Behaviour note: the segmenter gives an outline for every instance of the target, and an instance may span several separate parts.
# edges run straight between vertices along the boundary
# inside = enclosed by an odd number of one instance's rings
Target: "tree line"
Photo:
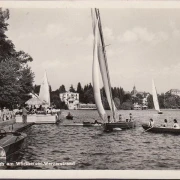
[[[22,50],[21,51],[17,51],[12,41],[7,37],[6,32],[8,29],[8,25],[7,20],[9,19],[10,15],[9,11],[8,9],[2,10],[4,9],[0,8],[0,108],[4,107],[5,106],[11,109],[16,108],[17,104],[22,104],[27,100],[29,99],[29,93],[32,92],[33,88],[34,74],[31,70],[32,69],[28,66],[28,62],[32,62],[33,58]]]
[[[93,85],[92,87],[91,83],[87,84],[83,87],[79,81],[76,88],[74,88],[72,84],[68,90],[63,84],[57,90],[53,91],[52,90],[50,85],[50,93],[51,105],[55,106],[57,108],[63,109],[67,109],[67,105],[63,102],[60,99],[60,93],[64,93],[68,91],[76,93],[79,93],[79,102],[87,104],[88,103],[95,103],[93,89]],[[126,93],[122,87],[114,87],[112,88],[111,88],[113,100],[117,109],[121,109],[128,110],[133,109],[133,103],[137,103],[141,105],[143,104],[143,97],[147,97],[147,105],[149,109],[153,109],[154,107],[152,94],[144,92],[143,94],[141,93],[137,93],[136,96],[135,96],[130,93]],[[171,95],[170,93],[163,93],[159,95],[158,96],[159,105],[161,109],[170,108],[174,109],[176,108],[180,108],[180,97],[175,95]],[[109,106],[104,88],[100,88],[102,103],[105,109],[109,110]],[[35,85],[34,88],[34,93],[39,94],[40,86],[41,85]]]
[[[68,91],[76,93],[79,93],[79,102],[82,103],[86,103],[84,104],[90,103],[94,104],[95,103],[94,96],[93,87],[91,83],[87,84],[83,87],[82,86],[80,81],[75,89],[72,84],[69,89],[65,89],[67,88],[63,85],[60,86],[57,90],[53,91],[52,90],[50,85],[50,93],[51,105],[55,106],[57,108],[63,109],[67,109],[67,107],[65,103],[61,101],[60,97],[60,93],[64,93]],[[112,95],[116,108],[117,106],[117,109],[133,109],[133,104],[137,102],[138,104],[142,103],[143,96],[141,94],[137,94],[136,97],[134,97],[129,93],[125,93],[125,92],[122,87],[113,87],[112,89],[111,87]],[[102,103],[105,109],[109,110],[109,106],[104,88],[101,88],[100,91],[101,95]],[[40,85],[35,85],[34,88],[34,93],[39,94],[40,89]]]

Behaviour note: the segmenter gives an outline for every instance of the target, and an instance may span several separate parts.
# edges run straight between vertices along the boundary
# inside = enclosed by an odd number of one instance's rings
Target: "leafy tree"
[[[51,91],[50,98],[51,96],[51,105],[58,109],[61,109],[61,103],[59,93],[59,89],[55,90],[57,91]]]
[[[40,85],[34,85],[34,94],[35,92],[38,96],[39,95],[40,89]]]
[[[20,65],[17,61],[11,60],[7,61],[2,61],[0,64],[0,99],[0,103],[1,107],[4,106],[8,107],[13,108],[13,104],[17,104],[20,100],[20,98],[19,96],[22,89],[19,79],[20,75],[19,68],[20,70]]]
[[[152,95],[149,95],[147,99],[148,104],[148,108],[151,109],[154,107],[153,100],[153,99]]]
[[[131,101],[125,101],[127,102],[123,102],[122,107],[122,109],[126,110],[130,110],[133,109],[133,105]]]
[[[123,98],[123,102],[130,101],[132,100],[131,94],[125,94]]]
[[[119,98],[115,97],[114,99],[114,103],[117,109],[120,109],[120,102]]]
[[[121,105],[124,101],[124,97],[125,93],[123,89],[124,88],[119,87],[121,88],[118,88],[118,96],[120,100]]]
[[[101,97],[103,106],[105,110],[110,110],[109,104],[106,97],[103,96]]]
[[[158,96],[159,105],[161,109],[165,108],[165,95],[162,93],[163,94],[159,95]]]
[[[64,85],[61,85],[59,88],[59,93],[63,93],[66,92],[66,89]]]
[[[16,104],[21,104],[25,102],[29,97],[28,95],[33,89],[33,83],[34,75],[31,70],[27,63],[33,61],[32,57],[23,51],[16,51],[14,45],[11,40],[8,39],[5,33],[8,29],[8,24],[5,22],[8,20],[9,16],[9,10],[5,10],[3,11],[1,7],[0,10],[0,88],[0,95],[1,93],[0,102],[1,106],[7,106],[11,108],[15,107]]]

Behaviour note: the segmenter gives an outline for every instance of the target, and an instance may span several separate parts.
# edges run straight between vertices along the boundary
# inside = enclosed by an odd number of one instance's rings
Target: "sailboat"
[[[44,110],[43,108],[43,112],[40,108],[40,111],[35,111],[37,112],[33,115],[28,115],[28,122],[34,122],[38,124],[52,124],[59,123],[60,119],[60,109],[53,109],[53,112],[52,109],[50,106],[50,96],[49,85],[46,71],[45,70],[43,80],[41,84],[40,89],[39,96],[37,98],[33,98],[37,101],[34,102],[38,105],[41,105],[46,108]],[[16,116],[16,121],[18,122],[22,122],[21,117]],[[28,103],[28,102],[29,101],[25,102]]]
[[[91,10],[92,18],[92,22],[94,38],[93,59],[92,74],[92,78],[94,94],[95,101],[97,108],[99,114],[104,123],[103,125],[104,127],[104,131],[113,131],[113,129],[118,129],[116,128],[123,129],[127,129],[134,128],[135,126],[135,122],[131,121],[132,122],[128,122],[118,121],[116,117],[117,113],[116,114],[117,110],[114,103],[111,90],[110,76],[109,73],[107,59],[105,47],[106,47],[103,36],[103,33],[101,24],[100,13],[98,9],[94,9],[96,10]],[[101,70],[100,71],[104,87],[108,103],[109,103],[110,108],[112,115],[110,122],[105,122],[107,118],[105,117],[107,117],[106,113],[102,104],[100,90],[99,73],[99,69]]]
[[[43,103],[43,105],[46,105],[44,106],[50,107],[50,98],[49,85],[47,77],[47,74],[45,70],[43,80],[40,87],[39,98]]]
[[[162,113],[164,112],[160,111],[158,99],[157,94],[157,92],[154,81],[152,78],[152,87],[153,101],[155,109],[158,113],[159,114],[164,114]]]

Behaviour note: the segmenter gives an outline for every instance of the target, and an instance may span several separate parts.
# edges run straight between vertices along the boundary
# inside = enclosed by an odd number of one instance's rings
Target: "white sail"
[[[104,58],[103,50],[102,45],[99,45],[98,48],[98,58],[100,66],[101,73],[104,86],[104,87],[106,94],[107,99],[111,110],[112,111],[114,110],[115,112],[116,108],[114,104],[114,102],[115,101],[111,100],[110,90],[111,92],[111,87],[109,83],[108,78],[106,67],[105,61]]]
[[[115,122],[116,117],[115,119],[116,108],[114,104],[113,97],[112,99],[111,87],[109,73],[108,69],[108,65],[106,55],[104,42],[100,19],[99,12],[98,10],[95,10],[95,12],[91,10],[92,17],[93,21],[93,32],[95,32],[95,25],[94,21],[96,21],[98,16],[99,19],[98,28],[97,34],[99,39],[98,44],[98,58],[101,74],[103,82],[106,95],[109,106],[113,114],[113,118]]]
[[[50,106],[50,98],[49,87],[49,83],[48,83],[46,71],[45,71],[43,80],[41,84],[40,89],[39,97],[41,101],[46,102],[44,103],[48,106]]]
[[[98,26],[98,33],[97,31],[98,35],[97,33],[99,39],[98,44],[98,57],[101,73],[102,78],[104,86],[105,91],[109,106],[110,106],[111,111],[114,111],[115,114],[116,108],[114,104],[114,101],[112,100],[111,93],[111,88],[110,81],[108,81],[108,76],[107,67],[107,63],[106,65],[107,61],[104,59],[106,58],[105,55],[105,46],[103,49],[103,44],[102,39],[100,35],[100,30]],[[94,34],[95,32],[95,25],[96,19],[97,21],[96,14],[98,12],[95,12],[91,9],[92,20],[93,32]]]
[[[155,110],[158,110],[156,111],[160,112],[159,104],[157,94],[156,88],[154,82],[153,78],[152,80],[152,89],[153,99]]]
[[[98,24],[99,20],[98,18],[96,25],[94,37],[94,41],[93,58],[92,75],[92,79],[94,94],[95,101],[97,108],[99,114],[102,120],[104,120],[104,118],[105,114],[106,114],[102,104],[100,91],[99,74],[99,67],[97,51],[98,43]]]

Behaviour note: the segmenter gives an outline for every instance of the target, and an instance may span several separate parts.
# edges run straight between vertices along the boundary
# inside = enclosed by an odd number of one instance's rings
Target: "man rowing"
[[[154,125],[154,120],[151,118],[149,122],[149,127],[153,127]]]

